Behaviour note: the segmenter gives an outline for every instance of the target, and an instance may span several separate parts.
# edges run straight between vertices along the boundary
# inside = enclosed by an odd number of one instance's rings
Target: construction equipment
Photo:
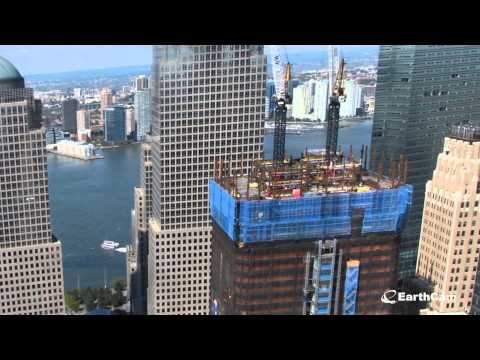
[[[285,153],[285,144],[286,130],[287,112],[292,103],[292,99],[288,90],[292,74],[292,67],[287,58],[285,63],[282,59],[283,59],[280,53],[280,46],[276,45],[271,46],[272,65],[275,90],[275,97],[273,100],[275,105],[274,116],[274,135],[273,158],[274,162],[280,162],[284,161]],[[286,57],[285,49],[283,49],[285,56]]]
[[[327,128],[326,151],[327,158],[330,162],[335,159],[337,153],[338,133],[339,129],[340,107],[340,102],[344,102],[346,96],[344,92],[345,68],[345,62],[343,58],[340,59],[338,46],[329,45],[329,82],[330,98],[327,110]]]

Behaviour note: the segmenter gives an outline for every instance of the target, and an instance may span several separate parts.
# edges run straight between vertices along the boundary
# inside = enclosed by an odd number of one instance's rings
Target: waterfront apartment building
[[[101,115],[100,124],[103,125],[105,121],[104,116],[104,110],[105,110],[113,105],[114,101],[113,100],[113,95],[111,89],[107,88],[103,88],[100,92],[100,107]]]
[[[312,80],[293,88],[292,115],[294,119],[302,120],[325,121],[328,102],[328,80]]]
[[[0,211],[1,215],[0,220],[0,315],[29,314],[63,314],[65,310],[61,243],[53,236],[51,228],[48,186],[46,145],[44,132],[40,127],[40,119],[35,118],[33,90],[24,86],[24,79],[10,62],[0,56]]]
[[[215,161],[221,161],[228,166],[230,173],[247,174],[253,161],[263,156],[266,70],[267,62],[263,45],[161,45],[153,47],[152,88],[152,108],[153,215],[149,222],[148,289],[148,314],[208,314],[210,287],[211,222],[209,217],[208,194],[208,180],[212,178]]]
[[[383,171],[388,175],[391,161],[398,161],[401,154],[405,155],[408,161],[407,182],[414,187],[413,202],[406,228],[402,236],[400,255],[400,277],[404,278],[415,274],[417,250],[419,241],[425,193],[425,184],[431,179],[438,153],[442,152],[443,141],[451,125],[466,123],[480,124],[480,82],[478,69],[480,65],[480,46],[472,45],[381,45],[379,56],[374,118],[372,132],[372,156],[370,163],[372,169],[378,169],[383,158]]]
[[[140,173],[140,186],[134,188],[134,208],[132,211],[132,244],[128,247],[127,264],[127,280],[128,285],[127,290],[131,313],[136,314],[147,314],[147,308],[148,266],[148,223],[152,213],[152,174],[151,145],[148,138],[141,146]]]
[[[137,130],[136,137],[138,142],[144,141],[146,137],[151,133],[151,121],[152,117],[151,98],[151,90],[148,88],[144,88],[141,90],[137,90],[134,96],[135,117],[137,124]]]
[[[353,117],[357,115],[358,109],[364,108],[363,107],[362,90],[362,86],[357,84],[356,80],[346,80],[344,89],[346,97],[345,98],[345,102],[342,103],[340,109],[340,117]]]
[[[76,135],[77,129],[77,116],[78,104],[78,100],[71,98],[73,99],[68,99],[63,101],[62,105],[63,123],[63,130],[71,133]]]
[[[115,106],[107,108],[103,111],[104,125],[104,138],[106,142],[113,143],[124,141],[126,139],[125,122],[125,107],[122,105],[115,105]]]
[[[399,241],[411,200],[411,187],[394,178],[389,179],[372,175],[365,170],[362,162],[351,161],[330,163],[330,159],[306,153],[302,159],[275,167],[271,161],[256,162],[250,176],[225,176],[219,166],[214,180],[210,180],[210,211],[213,223],[211,287],[211,314],[228,315],[355,315],[393,314],[395,309],[392,305],[382,303],[381,298],[385,291],[397,288],[396,276]]]
[[[432,309],[439,313],[469,313],[471,308],[480,249],[480,223],[479,219],[480,203],[480,128],[469,126],[454,126],[445,141],[443,152],[439,154],[432,180],[427,182],[417,263],[417,275],[429,281],[435,292],[443,296],[445,300],[436,300],[431,303]]]
[[[126,105],[125,108],[125,128],[126,136],[128,137],[133,136],[131,135],[135,133],[136,128],[135,117],[135,110],[133,105]]]
[[[77,133],[83,130],[91,129],[90,128],[91,124],[90,117],[91,113],[87,110],[85,109],[81,109],[79,110],[78,110],[76,115],[77,125]]]
[[[101,91],[100,96],[100,107],[102,110],[111,107],[113,104],[113,97],[111,89],[105,88],[104,87]]]

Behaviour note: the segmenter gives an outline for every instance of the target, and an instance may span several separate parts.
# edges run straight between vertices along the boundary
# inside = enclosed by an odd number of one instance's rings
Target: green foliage
[[[126,283],[124,279],[116,279],[113,284],[113,289],[117,292],[121,293],[126,287]]]
[[[68,301],[66,296],[66,302],[69,301],[72,307],[67,304],[68,307],[75,311],[79,311],[81,303],[86,306],[87,312],[96,308],[101,308],[118,307],[126,303],[126,298],[122,295],[126,287],[125,279],[116,279],[113,283],[113,288],[90,288],[90,287],[79,289],[75,289],[68,292]]]
[[[65,303],[67,308],[75,312],[81,311],[80,310],[80,303],[76,297],[71,293],[67,291],[65,294]]]

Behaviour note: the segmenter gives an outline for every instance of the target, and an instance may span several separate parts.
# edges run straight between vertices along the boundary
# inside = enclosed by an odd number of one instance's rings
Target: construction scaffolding
[[[404,227],[406,214],[411,203],[412,189],[411,185],[403,185],[396,188],[378,190],[374,189],[364,192],[312,193],[299,197],[293,197],[281,199],[250,200],[237,198],[230,194],[219,184],[214,180],[210,180],[209,186],[211,215],[214,220],[232,240],[246,243],[285,240],[321,239],[352,235],[352,210],[357,209],[362,209],[364,214],[361,229],[361,234],[376,232],[400,232]]]

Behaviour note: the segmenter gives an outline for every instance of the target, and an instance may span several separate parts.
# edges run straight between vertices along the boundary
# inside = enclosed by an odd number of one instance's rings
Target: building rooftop
[[[324,194],[355,192],[359,193],[396,188],[402,185],[406,170],[406,162],[400,162],[396,168],[392,169],[391,177],[381,176],[366,170],[364,164],[365,160],[358,161],[354,159],[352,155],[345,157],[341,154],[332,162],[328,162],[324,153],[307,153],[300,159],[279,164],[268,160],[259,160],[254,163],[250,177],[242,176],[223,177],[223,173],[228,172],[228,164],[217,163],[215,170],[215,179],[229,194],[239,199],[266,200],[306,197]]]
[[[365,170],[365,160],[357,162],[350,155],[348,160],[338,155],[335,162],[328,163],[324,154],[307,154],[301,159],[274,165],[273,161],[260,160],[255,162],[252,168],[250,177],[242,176],[223,176],[230,172],[227,164],[217,163],[215,169],[215,179],[209,181],[209,195],[210,213],[214,222],[220,227],[231,240],[243,243],[252,243],[270,241],[320,239],[350,236],[358,231],[362,234],[386,232],[399,234],[403,230],[407,213],[411,203],[412,186],[403,183],[398,177],[404,178],[406,163],[400,164],[397,176],[385,177]],[[393,166],[391,175],[396,175]]]
[[[457,125],[451,126],[450,131],[448,137],[455,139],[472,142],[480,142],[480,127],[475,126],[467,124],[463,125]]]
[[[0,56],[0,89],[20,88],[24,88],[24,79],[16,68],[6,59]]]

